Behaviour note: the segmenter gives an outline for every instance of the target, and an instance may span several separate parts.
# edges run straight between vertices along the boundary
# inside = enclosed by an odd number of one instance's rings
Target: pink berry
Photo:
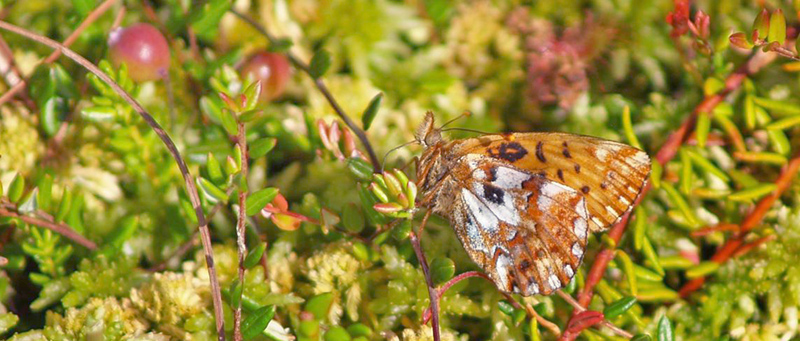
[[[283,93],[290,76],[290,67],[288,59],[282,54],[266,52],[258,52],[250,57],[242,66],[242,75],[244,79],[249,79],[255,81],[261,81],[262,91],[260,97],[261,102],[266,102],[275,99]]]
[[[110,49],[110,60],[117,66],[123,63],[127,65],[130,78],[138,82],[162,79],[167,75],[170,62],[170,52],[168,44],[164,36],[154,26],[144,23],[138,23],[125,28],[119,28],[111,32],[108,41]]]

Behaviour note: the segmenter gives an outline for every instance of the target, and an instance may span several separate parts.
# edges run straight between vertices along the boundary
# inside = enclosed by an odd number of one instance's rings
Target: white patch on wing
[[[594,215],[592,218],[591,216],[591,221],[597,225],[598,227],[603,228],[606,226],[596,217]]]
[[[528,286],[527,290],[529,294],[538,294],[539,292],[539,288],[538,284],[534,281],[531,281],[531,282]]]
[[[588,225],[587,220],[580,218],[576,218],[573,222],[573,231],[574,233],[579,239],[584,240],[587,238]]]
[[[495,215],[490,211],[488,207],[481,202],[472,192],[465,188],[462,188],[462,195],[472,216],[476,219],[481,229],[492,235],[496,234],[499,230],[499,222]]]
[[[513,226],[517,226],[521,222],[519,211],[515,206],[514,199],[509,191],[498,189],[502,196],[494,199],[499,199],[499,203],[488,197],[489,193],[485,193],[483,184],[475,181],[473,188],[477,197],[482,199],[479,203],[482,207],[487,207],[496,217]]]
[[[609,205],[606,205],[605,207],[607,211],[610,215],[615,216],[615,217],[619,215],[619,214],[614,208]]]
[[[561,287],[561,283],[559,279],[555,273],[551,273],[547,280],[548,284],[549,285],[551,289],[557,289]]]
[[[466,225],[466,230],[470,247],[474,250],[482,252],[489,255],[488,250],[484,244],[483,237],[480,232],[480,228],[474,218],[469,215],[468,212],[468,216],[463,219]]]
[[[620,202],[621,202],[625,205],[631,205],[631,202],[627,199],[624,197],[620,195],[618,198]]]
[[[581,257],[583,254],[583,250],[578,242],[575,242],[572,246],[571,251],[573,255],[577,258],[581,258]]]
[[[634,193],[638,193],[638,190],[632,186],[629,186],[627,187],[629,191]]]
[[[559,195],[566,192],[574,195],[575,190],[571,188],[556,182],[552,181],[546,181],[541,187],[541,191],[538,196],[537,203],[538,209],[542,211],[549,211],[550,207],[555,203],[554,198]],[[585,204],[583,206],[583,210],[579,210],[576,206],[576,209],[580,215],[587,214]]]
[[[576,205],[575,210],[582,219],[587,220],[588,220],[588,210],[586,206],[585,199],[586,198],[581,198],[579,202]]]
[[[496,186],[503,189],[518,189],[522,188],[523,183],[531,178],[530,174],[507,167],[497,167],[494,168],[496,179],[491,183]]]
[[[650,163],[650,159],[646,152],[640,151],[638,151],[634,156],[630,157],[632,159],[636,162],[640,164],[646,164]]]
[[[501,254],[497,259],[495,266],[495,273],[497,274],[498,286],[504,291],[508,291],[508,268],[510,265],[510,260],[507,255]]]
[[[595,157],[601,161],[602,162],[606,162],[609,155],[609,153],[604,147],[600,147],[595,150]]]
[[[573,278],[574,274],[574,272],[572,268],[569,264],[565,264],[564,267],[564,271],[570,279]]]

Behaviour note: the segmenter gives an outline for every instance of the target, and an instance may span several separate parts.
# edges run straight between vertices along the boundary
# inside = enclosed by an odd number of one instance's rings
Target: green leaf
[[[366,325],[362,323],[354,323],[347,327],[347,332],[353,337],[358,337],[363,336],[368,338],[373,335],[373,331]]]
[[[631,295],[635,296],[638,292],[637,278],[635,272],[634,264],[629,255],[620,249],[616,249],[616,255],[622,264],[622,268],[627,278]]]
[[[19,320],[18,316],[12,313],[2,313],[0,316],[0,334],[3,334],[7,332],[17,324]]]
[[[248,269],[252,268],[258,264],[262,257],[266,249],[266,243],[259,242],[255,248],[251,249],[245,259],[244,263],[244,267]]]
[[[325,333],[324,337],[324,341],[350,341],[351,337],[347,331],[343,327],[339,326],[333,326]]]
[[[748,202],[762,197],[767,195],[771,193],[777,189],[777,185],[773,183],[766,183],[758,185],[733,193],[728,196],[728,199],[732,201],[743,202]]]
[[[334,301],[334,297],[333,293],[324,293],[312,297],[308,300],[305,306],[304,310],[305,310],[313,314],[317,320],[322,320],[326,319],[329,312],[332,306]]]
[[[673,341],[674,339],[671,323],[665,314],[660,320],[658,324],[657,333],[657,337],[658,341]]]
[[[219,184],[224,181],[224,177],[221,166],[219,162],[213,154],[210,151],[207,155],[207,161],[206,165],[209,177],[213,183]]]
[[[198,184],[201,190],[204,194],[208,200],[214,203],[221,202],[227,202],[229,198],[227,194],[221,189],[215,185],[210,181],[202,177],[198,177]]]
[[[261,307],[246,317],[242,322],[241,330],[243,338],[246,340],[252,339],[262,334],[269,324],[275,313],[275,307],[271,305],[269,306]]]
[[[101,122],[109,122],[113,121],[117,114],[116,108],[109,106],[92,106],[81,109],[81,113],[82,117],[88,121],[100,123]]]
[[[363,181],[367,181],[372,180],[373,168],[369,162],[360,158],[356,157],[352,157],[347,159],[347,166],[351,173],[359,180]]]
[[[49,174],[45,174],[39,182],[37,187],[39,188],[38,205],[41,209],[45,211],[49,211],[52,203],[52,189],[53,179]]]
[[[249,153],[249,157],[252,159],[256,159],[260,158],[264,156],[272,150],[276,145],[278,139],[272,138],[262,138],[257,140],[250,144]]]
[[[331,65],[331,59],[330,54],[326,51],[320,48],[315,54],[312,58],[309,65],[309,73],[313,79],[317,79],[323,76],[327,72]]]
[[[637,334],[630,340],[633,341],[651,341],[652,339],[652,337],[650,335],[646,334]]]
[[[249,217],[257,214],[269,203],[273,201],[279,192],[278,188],[268,187],[255,192],[249,195],[246,200],[246,213]]]
[[[38,192],[39,192],[38,188],[35,188],[27,194],[18,204],[18,212],[25,214],[32,213],[38,210]]]
[[[244,106],[243,111],[250,111],[255,109],[258,102],[259,97],[262,91],[262,85],[260,81],[256,81],[251,84],[242,92],[246,99],[246,102]]]
[[[14,178],[9,185],[8,192],[7,196],[12,203],[18,203],[22,196],[24,190],[25,184],[25,179],[20,175],[22,174],[17,173]]]
[[[769,32],[770,26],[770,16],[769,12],[766,8],[762,8],[761,12],[757,15],[752,27],[752,30],[756,31],[757,29],[758,34],[758,38],[762,40],[766,38]]]
[[[64,219],[70,211],[70,209],[72,202],[72,192],[68,188],[64,188],[59,206],[57,213],[55,217],[55,222],[60,222],[64,220]]]
[[[432,279],[434,283],[438,285],[446,282],[452,278],[455,272],[455,265],[453,261],[449,258],[445,257],[437,257],[431,262],[430,269]]]
[[[378,93],[370,102],[368,106],[364,112],[362,116],[362,124],[364,131],[368,130],[377,114],[383,97],[383,93]]]
[[[349,204],[344,207],[344,210],[342,216],[342,222],[346,230],[355,233],[361,232],[364,228],[365,224],[363,215],[360,209],[356,205],[352,204]]]
[[[107,238],[107,244],[115,248],[121,248],[125,241],[129,240],[135,233],[138,227],[139,220],[138,216],[130,216],[123,219]]]
[[[622,314],[630,309],[637,301],[636,297],[629,296],[618,300],[609,305],[604,309],[603,313],[606,319],[612,319]]]
[[[268,51],[273,52],[285,52],[289,50],[293,45],[293,43],[290,39],[286,38],[279,38],[281,39],[276,39],[271,41],[268,47]]]
[[[243,291],[243,286],[237,277],[230,285],[228,298],[230,306],[234,309],[237,307],[239,307],[242,301]]]
[[[207,2],[190,15],[189,21],[192,28],[196,34],[204,39],[209,40],[213,39],[221,20],[224,15],[230,8],[233,3],[229,0],[212,0]]]
[[[221,114],[221,122],[223,127],[230,136],[236,136],[238,133],[238,123],[234,114],[235,113],[228,109],[223,109],[220,114]]]
[[[767,109],[774,114],[781,114],[785,116],[789,116],[800,115],[800,106],[791,102],[769,99],[770,98],[753,97],[754,104],[755,104],[765,109]]]
[[[704,277],[711,274],[715,272],[720,268],[720,264],[715,262],[709,261],[704,261],[697,265],[688,269],[686,272],[686,277],[690,279],[698,278],[700,277]]]
[[[781,9],[778,9],[771,14],[769,22],[769,29],[768,40],[771,42],[777,42],[782,45],[784,44],[786,37],[786,21],[783,13]]]

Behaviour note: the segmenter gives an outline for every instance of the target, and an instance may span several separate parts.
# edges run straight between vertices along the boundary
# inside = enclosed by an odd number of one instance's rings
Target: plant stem
[[[359,139],[366,150],[372,164],[374,173],[381,173],[381,165],[364,131],[354,123],[341,107],[330,92],[322,79],[312,77],[309,66],[294,55],[290,51],[285,52],[287,57],[294,66],[300,69],[313,78],[316,87],[321,92],[335,112],[344,122],[348,127]],[[261,34],[268,39],[271,43],[279,40],[272,35],[261,25],[254,20],[243,14],[233,9],[229,11],[256,29]]]
[[[200,201],[194,179],[176,146],[169,136],[154,118],[137,102],[114,81],[88,60],[65,46],[53,40],[0,20],[0,28],[23,36],[27,38],[60,51],[65,55],[94,74],[111,88],[134,108],[134,109],[160,138],[176,162],[184,179],[185,185],[197,218],[208,269],[218,337],[220,341],[225,340],[221,293],[214,264],[210,234]]]
[[[49,220],[41,219],[24,215],[8,210],[4,207],[0,207],[0,216],[16,218],[21,220],[26,223],[48,229],[59,234],[76,243],[85,247],[90,250],[96,250],[97,246],[95,243],[74,231],[70,226],[62,223],[57,223]]]
[[[246,240],[246,231],[245,227],[246,221],[246,203],[248,188],[247,189],[248,161],[245,126],[243,122],[239,122],[238,129],[237,145],[241,154],[240,174],[241,178],[238,199],[239,205],[237,225],[237,240],[239,264],[238,269],[238,277],[240,285],[244,286],[244,279],[245,269],[244,262],[247,251]],[[239,304],[235,307],[234,316],[234,341],[242,341],[241,326],[242,311],[241,306],[241,299],[238,299]]]
[[[432,317],[432,328],[434,341],[440,341],[439,316],[439,296],[433,283],[432,279],[425,256],[416,233],[412,231],[409,235],[409,238],[413,247],[417,258],[422,268],[428,289],[430,301],[430,306]],[[432,212],[433,211],[428,210],[422,220],[419,231],[423,230],[426,223]]]

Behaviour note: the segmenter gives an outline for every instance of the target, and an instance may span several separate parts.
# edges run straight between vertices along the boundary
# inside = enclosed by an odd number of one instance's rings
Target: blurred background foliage
[[[565,131],[637,144],[653,156],[703,99],[725,89],[727,78],[744,63],[759,64],[709,115],[700,115],[696,129],[669,163],[656,166],[652,190],[642,202],[589,306],[626,331],[667,340],[788,340],[797,338],[800,288],[800,182],[794,179],[744,241],[752,246],[719,265],[709,260],[761,198],[771,193],[782,168],[800,151],[800,86],[793,57],[798,27],[796,2],[772,0],[752,1],[587,0],[583,1],[447,0],[272,0],[148,1],[118,1],[79,35],[70,47],[109,73],[165,127],[198,179],[203,207],[209,214],[215,261],[225,300],[226,329],[233,327],[230,303],[240,296],[246,318],[272,320],[247,338],[287,340],[432,340],[431,326],[420,323],[429,300],[423,273],[408,239],[411,221],[391,225],[414,208],[406,177],[414,168],[373,177],[362,145],[339,119],[311,77],[284,60],[287,50],[306,63],[313,58],[330,64],[317,70],[344,112],[363,127],[379,158],[409,140],[428,109],[442,123],[470,110],[471,114],[452,125],[482,131]],[[197,223],[178,168],[156,133],[109,87],[63,56],[53,64],[38,65],[52,51],[23,37],[4,33],[3,63],[13,60],[19,76],[31,79],[23,94],[0,106],[0,257],[0,335],[11,339],[210,340],[216,337],[205,259],[197,241]],[[556,339],[556,334],[509,304],[490,282],[470,278],[451,287],[441,300],[443,340]],[[134,80],[141,70],[110,60],[109,36],[117,19],[123,27],[144,21],[165,35],[170,52],[167,80]],[[101,2],[95,0],[3,2],[2,19],[62,42]],[[445,220],[434,216],[420,239],[438,285],[465,271],[476,270]],[[786,53],[751,48],[754,22],[763,8],[785,14]],[[278,54],[278,83],[262,83],[262,100],[254,104],[250,78],[242,71],[255,53]],[[248,246],[252,250],[243,288],[237,280],[236,224],[242,187],[255,199],[247,203]],[[564,331],[573,309],[560,297],[516,298]],[[97,245],[91,249],[17,216],[35,217],[65,225]],[[577,294],[598,249],[613,242],[591,235],[586,261],[566,293]],[[401,168],[422,150],[414,144],[388,154],[384,169]],[[246,14],[281,40],[273,43],[228,10]],[[237,121],[245,124],[250,155],[241,155],[236,147]],[[579,337],[588,340],[618,339],[606,328],[584,330]],[[683,298],[677,291],[690,280],[707,275],[705,285]],[[680,13],[687,13],[699,32],[681,32]],[[734,32],[744,32],[748,44],[729,45]],[[249,95],[248,109],[234,106],[239,94]],[[378,93],[384,94],[377,110],[365,110]],[[0,85],[4,93],[15,83],[6,75]],[[450,138],[475,136],[469,132],[452,131]],[[246,181],[242,181],[242,161],[250,164]],[[771,31],[764,44],[778,40]]]

